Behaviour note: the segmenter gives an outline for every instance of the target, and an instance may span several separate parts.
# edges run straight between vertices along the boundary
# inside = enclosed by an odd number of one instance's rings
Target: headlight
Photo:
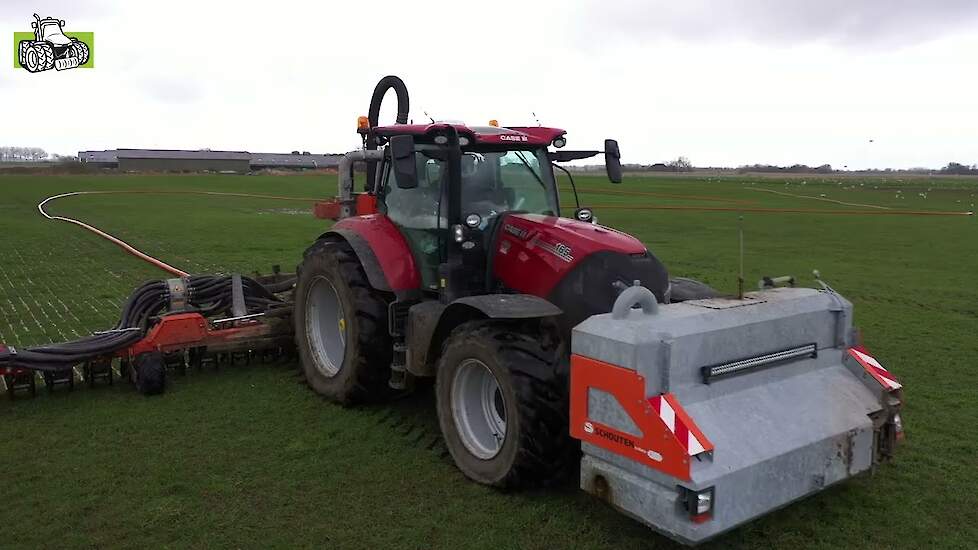
[[[453,235],[455,242],[461,243],[464,239],[464,230],[462,225],[457,224],[453,226]]]
[[[705,493],[699,493],[696,495],[697,499],[696,506],[696,514],[704,514],[708,512],[712,509],[712,492],[707,492]]]
[[[466,226],[473,229],[479,227],[482,222],[482,219],[480,215],[476,213],[471,213],[466,217],[465,222]]]
[[[448,137],[444,135],[436,135],[433,140],[435,144],[442,145],[444,145],[448,143]]]
[[[463,136],[459,136],[459,142],[460,146],[465,146],[469,145],[470,141],[467,137]]]
[[[689,515],[691,521],[695,523],[702,523],[712,518],[714,505],[715,488],[711,487],[697,491],[680,486],[680,496],[683,506]]]
[[[565,146],[566,144],[566,138],[562,137],[557,137],[559,138],[554,139],[552,143],[552,145],[556,148],[561,148]]]

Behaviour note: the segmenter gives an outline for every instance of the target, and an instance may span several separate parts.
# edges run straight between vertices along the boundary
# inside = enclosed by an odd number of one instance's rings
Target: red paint
[[[357,215],[366,215],[375,214],[378,212],[377,207],[377,199],[375,195],[364,193],[356,194],[356,211]]]
[[[712,518],[712,512],[709,512],[701,514],[693,515],[690,518],[693,523],[700,524],[704,523]]]
[[[323,219],[339,220],[341,216],[341,204],[339,198],[332,198],[314,203],[313,213],[316,218]],[[367,215],[377,213],[377,200],[375,195],[364,193],[356,193],[354,196],[356,210],[355,215]]]
[[[864,368],[866,372],[876,380],[885,390],[890,392],[902,389],[902,384],[897,380],[895,376],[884,367],[861,346],[857,347],[852,347],[847,350],[848,355]]]
[[[211,329],[206,319],[198,313],[185,313],[166,316],[148,332],[144,338],[118,355],[124,357],[133,357],[146,352],[167,352],[181,350],[192,347],[206,346],[210,349],[219,349],[222,344],[232,344],[237,342],[256,339],[267,336],[271,333],[271,326],[255,320],[240,321],[238,325],[222,329]]]
[[[420,275],[407,242],[395,225],[385,214],[371,214],[342,219],[333,225],[333,229],[342,229],[353,232],[366,240],[376,257],[392,290],[397,291],[418,289],[421,285]]]
[[[640,254],[646,251],[645,246],[634,237],[610,228],[564,218],[534,214],[511,214],[502,220],[494,260],[494,275],[508,287],[521,292],[545,298],[568,272],[588,256],[598,251],[611,251],[627,254]],[[560,245],[569,246],[570,261],[558,256],[547,249]]]
[[[673,432],[680,443],[691,456],[700,453],[691,451],[689,447],[689,435],[692,434],[702,448],[702,452],[712,452],[714,448],[713,444],[698,427],[694,421],[683,408],[673,393],[667,393],[650,397],[647,402],[662,416],[661,411],[663,401],[668,404],[674,415],[674,427]]]
[[[635,371],[574,354],[571,358],[570,419],[570,433],[572,437],[595,445],[682,480],[690,480],[690,460],[685,447],[659,417],[645,395],[645,379]],[[599,389],[613,396],[641,433],[638,437],[595,421],[588,416],[588,396],[590,388]],[[650,456],[649,451],[657,454],[657,459]]]
[[[431,124],[400,124],[373,128],[375,133],[382,136],[405,135],[424,136],[453,127],[461,136],[465,136],[479,144],[510,144],[515,147],[530,146],[549,146],[553,140],[565,134],[565,130],[546,127],[509,127],[505,128],[493,127],[470,127],[464,124],[450,123],[433,123]]]
[[[313,212],[315,217],[321,219],[327,219],[336,220],[340,219],[341,207],[339,199],[334,198],[323,201],[316,202],[314,205]]]

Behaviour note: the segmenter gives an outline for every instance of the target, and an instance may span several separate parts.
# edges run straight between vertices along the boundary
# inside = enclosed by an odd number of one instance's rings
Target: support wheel
[[[295,297],[294,321],[298,352],[307,383],[316,392],[335,402],[347,405],[367,401],[380,401],[393,393],[388,384],[390,379],[393,343],[388,329],[387,315],[389,300],[387,295],[371,287],[363,267],[347,242],[320,240],[308,249],[299,268]]]
[[[513,323],[484,320],[460,325],[445,342],[439,363],[436,384],[436,395],[439,423],[447,446],[458,468],[469,478],[480,483],[506,489],[549,484],[564,478],[573,457],[572,442],[568,432],[566,375],[560,372],[558,346],[547,336]]]
[[[162,354],[158,353],[145,353],[138,356],[132,366],[136,388],[142,395],[157,395],[164,393],[166,372],[164,360]]]

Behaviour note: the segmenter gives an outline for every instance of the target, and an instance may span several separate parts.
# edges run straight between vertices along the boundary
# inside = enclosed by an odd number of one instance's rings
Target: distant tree
[[[941,169],[942,173],[954,175],[963,175],[978,174],[978,170],[973,167],[956,162],[949,162],[945,167]]]
[[[5,147],[0,147],[0,162],[36,162],[46,160],[49,156],[43,149],[35,147],[13,147],[7,146]]]
[[[691,171],[693,167],[692,164],[688,158],[684,156],[681,156],[676,159],[666,164],[670,167],[677,171]]]

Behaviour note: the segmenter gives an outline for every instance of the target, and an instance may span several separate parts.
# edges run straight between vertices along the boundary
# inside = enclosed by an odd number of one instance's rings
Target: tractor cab
[[[546,147],[556,139],[562,139],[563,130],[536,127],[533,134],[514,129],[491,127],[471,127],[455,124],[433,124],[424,126],[400,125],[377,128],[374,133],[389,142],[375,182],[378,211],[386,215],[401,231],[408,243],[420,272],[423,288],[430,291],[439,291],[438,267],[447,260],[447,248],[459,232],[470,234],[460,243],[471,264],[484,265],[486,236],[494,234],[502,214],[512,211],[558,217],[560,212],[558,190]],[[448,133],[457,134],[457,182],[453,182]],[[452,205],[457,202],[458,215],[452,217]]]
[[[401,124],[371,128],[370,137],[384,149],[371,191],[376,198],[378,210],[396,226],[407,242],[420,275],[422,291],[439,293],[446,302],[466,295],[491,293],[497,290],[492,267],[501,221],[510,214],[537,215],[544,220],[557,220],[561,212],[554,170],[556,161],[586,158],[595,155],[600,151],[550,151],[548,147],[561,148],[566,144],[565,130],[543,127],[500,127],[493,123],[488,126],[470,127],[459,123]],[[616,142],[609,139],[606,155],[613,180],[621,180]],[[579,209],[575,216],[586,223],[592,220],[590,214]]]
[[[64,21],[51,18],[46,18],[42,19],[35,14],[36,21],[32,23],[35,33],[35,39],[38,41],[44,41],[49,43],[54,46],[67,46],[71,44],[71,39],[66,36],[63,31]]]

